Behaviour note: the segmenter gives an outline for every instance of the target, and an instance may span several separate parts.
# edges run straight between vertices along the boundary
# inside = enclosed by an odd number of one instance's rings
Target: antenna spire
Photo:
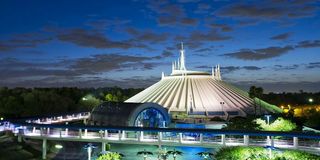
[[[179,70],[186,70],[185,63],[185,58],[183,46],[183,42],[181,42],[180,58],[179,61],[180,61]]]

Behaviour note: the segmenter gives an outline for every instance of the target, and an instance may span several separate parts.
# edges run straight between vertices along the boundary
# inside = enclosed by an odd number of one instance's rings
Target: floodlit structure
[[[261,100],[250,98],[247,92],[241,90],[223,81],[220,72],[220,67],[218,64],[213,68],[211,73],[200,71],[187,70],[185,63],[185,51],[181,43],[180,58],[172,63],[172,73],[167,76],[163,73],[160,81],[151,86],[127,100],[126,102],[135,103],[140,103],[151,102],[156,103],[166,108],[172,115],[175,113],[185,113],[189,116],[214,117],[214,116],[223,117],[246,116],[249,114],[264,114],[270,112],[278,112],[277,107],[266,103]]]

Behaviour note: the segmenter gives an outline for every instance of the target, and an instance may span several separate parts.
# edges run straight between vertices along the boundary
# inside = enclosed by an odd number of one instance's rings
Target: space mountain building
[[[181,113],[186,114],[190,117],[200,116],[201,117],[233,117],[240,116],[244,117],[248,115],[273,113],[278,111],[276,106],[267,103],[257,98],[253,99],[249,97],[248,93],[234,86],[223,81],[220,72],[220,67],[218,64],[213,68],[211,73],[199,71],[188,70],[185,64],[186,61],[185,56],[185,51],[181,43],[180,58],[172,63],[172,73],[166,77],[163,72],[161,80],[125,101],[127,103],[143,103],[150,102],[155,103],[167,109],[170,114],[177,114]]]

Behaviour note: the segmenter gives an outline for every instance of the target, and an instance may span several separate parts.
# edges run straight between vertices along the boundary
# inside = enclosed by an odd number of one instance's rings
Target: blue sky
[[[185,42],[187,69],[209,71],[211,67],[217,64],[221,65],[223,79],[245,89],[252,85],[263,86],[267,92],[297,91],[302,90],[315,92],[320,90],[320,78],[319,74],[320,62],[320,1],[270,0],[266,1],[190,0],[164,1],[142,1],[138,0],[130,1],[121,0],[117,1],[85,1],[73,0],[67,1],[57,0],[53,1],[32,0],[28,1],[0,0],[0,86],[17,87],[57,87],[66,86],[89,87],[106,87],[110,86],[131,87],[146,87],[159,80],[162,71],[170,75],[171,62],[178,58],[179,42]]]

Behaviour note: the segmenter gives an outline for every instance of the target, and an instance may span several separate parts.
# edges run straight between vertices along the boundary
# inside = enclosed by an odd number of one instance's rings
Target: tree
[[[111,93],[107,93],[109,94],[106,94],[105,99],[107,101],[113,101],[113,95]]]
[[[92,95],[87,95],[81,99],[80,102],[81,106],[82,106],[87,110],[91,110],[95,107],[99,105],[101,102],[101,101]]]
[[[107,153],[102,155],[97,158],[97,160],[121,160],[123,156],[123,155],[117,152],[109,152]]]
[[[153,155],[153,153],[148,151],[147,152],[145,148],[143,151],[141,151],[137,152],[137,155],[142,155],[144,159],[145,160],[146,160],[148,155]]]
[[[249,97],[253,99],[254,100],[254,104],[255,110],[254,108],[255,112],[254,110],[255,117],[257,114],[257,108],[255,99],[258,98],[259,100],[260,113],[261,115],[261,98],[263,94],[263,88],[261,87],[251,86],[249,90]]]
[[[178,151],[174,149],[173,151],[168,151],[168,155],[169,154],[173,155],[173,159],[176,160],[176,158],[179,154],[180,156],[184,153],[180,151]]]
[[[208,152],[200,152],[196,154],[198,155],[205,160],[211,159],[213,155],[212,153]]]
[[[296,129],[297,127],[297,125],[289,120],[285,119],[281,117],[278,117],[275,121],[269,124],[268,125],[266,121],[259,118],[260,119],[255,120],[256,123],[260,126],[261,130],[266,131],[291,131]]]

